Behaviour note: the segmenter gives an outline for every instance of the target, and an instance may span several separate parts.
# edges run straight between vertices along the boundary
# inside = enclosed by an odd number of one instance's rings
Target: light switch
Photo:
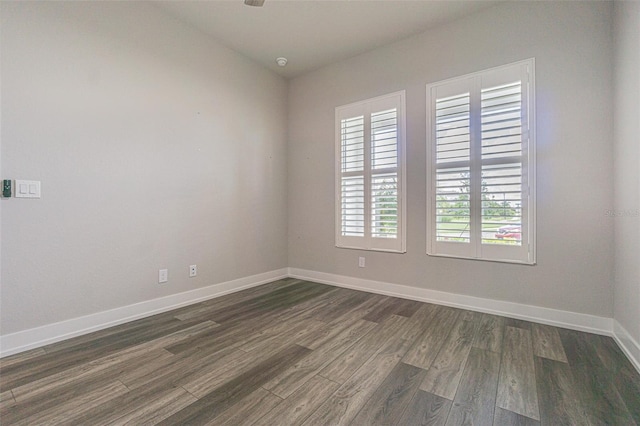
[[[41,198],[41,181],[16,180],[16,191],[15,198]]]

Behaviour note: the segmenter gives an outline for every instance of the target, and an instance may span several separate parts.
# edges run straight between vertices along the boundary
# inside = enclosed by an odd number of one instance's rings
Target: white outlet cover
[[[189,268],[189,277],[193,277],[197,276],[197,265],[190,265]]]
[[[160,283],[164,283],[168,282],[168,270],[166,269],[161,269],[160,271],[159,269],[158,282]]]

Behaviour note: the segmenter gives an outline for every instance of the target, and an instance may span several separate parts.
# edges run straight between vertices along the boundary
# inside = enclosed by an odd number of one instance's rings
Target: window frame
[[[406,114],[405,91],[400,91],[337,107],[335,109],[335,246],[341,248],[400,253],[406,253]],[[395,168],[397,175],[397,227],[396,238],[372,237],[371,214],[371,205],[373,198],[371,191],[372,178],[376,175],[388,172],[389,168],[378,171],[372,170],[371,147],[372,142],[371,131],[371,118],[374,113],[396,108],[397,156],[397,164]],[[342,235],[342,153],[341,120],[363,115],[364,119],[364,165],[363,169],[364,189],[364,236],[348,236]]]
[[[427,197],[427,255],[434,256],[535,265],[536,261],[536,184],[535,59],[524,60],[426,85]],[[482,147],[481,126],[479,119],[482,112],[480,101],[482,90],[494,87],[503,76],[517,73],[522,76],[521,105],[522,132],[520,164],[522,168],[521,195],[521,245],[482,244],[482,179],[481,174],[483,163],[481,151]],[[438,195],[436,190],[437,150],[436,128],[434,120],[436,109],[436,99],[446,99],[444,95],[438,95],[438,90],[460,94],[460,90],[464,91],[469,90],[470,98],[469,126],[470,134],[469,174],[470,198],[470,241],[466,243],[442,241],[437,240],[436,204]]]

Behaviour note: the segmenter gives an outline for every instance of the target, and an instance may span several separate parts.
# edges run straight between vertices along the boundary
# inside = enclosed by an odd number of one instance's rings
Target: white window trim
[[[536,265],[536,136],[535,99],[535,58],[525,60],[429,84],[426,87],[427,180],[427,254],[433,256]],[[515,66],[520,66],[526,70],[528,87],[525,105],[527,118],[528,138],[522,142],[522,150],[527,159],[523,164],[523,205],[522,211],[523,219],[522,230],[523,240],[522,247],[483,245],[478,241],[471,245],[471,251],[463,248],[461,243],[436,241],[435,205],[436,199],[436,178],[435,157],[436,153],[435,134],[435,126],[432,119],[435,99],[432,95],[433,90],[440,86],[470,79],[477,80],[483,76]],[[478,108],[478,104],[474,106],[472,100],[472,108]],[[473,181],[470,185],[479,185]]]
[[[335,247],[341,248],[400,253],[406,253],[406,115],[405,90],[342,106],[336,107],[335,112]],[[366,116],[385,107],[397,108],[397,178],[398,186],[397,193],[398,223],[397,238],[375,238],[370,235],[371,231],[368,220],[365,220],[365,236],[342,236],[341,184],[342,174],[341,151],[342,144],[341,135],[341,119],[346,118],[349,112],[360,110]],[[365,185],[365,218],[369,217],[371,198],[369,187],[371,175],[370,155],[365,155],[365,169],[364,173]],[[369,135],[370,131],[365,124],[365,145],[370,144]]]

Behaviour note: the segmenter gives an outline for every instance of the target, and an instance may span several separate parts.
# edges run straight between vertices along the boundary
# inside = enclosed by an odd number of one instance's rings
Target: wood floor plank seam
[[[342,384],[331,379],[321,375],[319,372],[316,376],[321,377],[326,380],[337,385],[341,385]]]
[[[182,389],[187,393],[192,396],[193,396],[197,401],[198,397],[190,392],[183,386],[178,386]]]

